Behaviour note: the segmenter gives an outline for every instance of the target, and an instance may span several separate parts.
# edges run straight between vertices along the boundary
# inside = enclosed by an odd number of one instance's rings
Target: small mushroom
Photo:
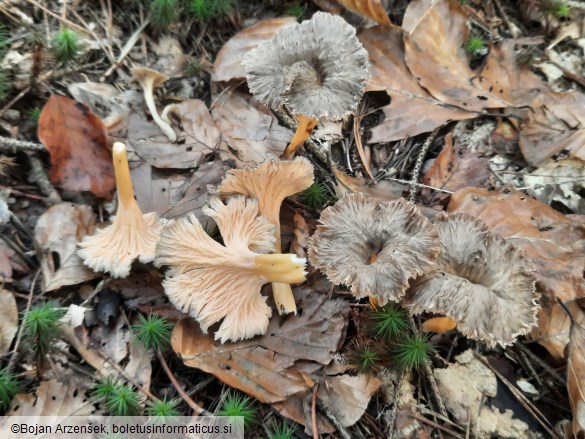
[[[279,220],[281,204],[286,197],[302,191],[309,187],[314,182],[313,167],[309,161],[301,156],[292,161],[267,161],[254,168],[238,169],[230,170],[218,189],[219,193],[226,195],[240,194],[257,199],[260,214],[266,216],[275,229],[275,245],[273,251],[281,252],[280,218]],[[296,313],[296,307],[290,284],[272,284],[274,298],[279,314]]]
[[[163,133],[168,137],[171,142],[176,142],[177,137],[172,127],[159,116],[154,100],[154,89],[169,79],[168,77],[154,70],[143,67],[136,67],[132,69],[133,79],[139,83],[143,89],[146,104],[155,122],[160,128]]]
[[[194,215],[171,222],[164,228],[157,249],[156,266],[169,265],[170,269],[163,284],[166,293],[173,304],[196,319],[205,333],[212,324],[224,319],[214,337],[223,343],[228,340],[237,341],[265,333],[272,311],[266,303],[267,298],[260,294],[261,286],[268,282],[297,283],[305,280],[305,261],[293,254],[261,254],[273,250],[275,240],[274,227],[265,216],[258,216],[258,201],[241,196],[230,198],[225,206],[219,198],[212,198],[203,212],[215,220],[220,230],[225,246],[210,238]]]
[[[372,198],[356,193],[344,197],[333,206],[329,207],[322,212],[315,234],[310,238],[308,255],[310,263],[324,272],[333,283],[350,286],[352,293],[358,297],[375,296],[379,304],[385,304],[388,300],[397,301],[404,296],[409,280],[431,270],[439,251],[437,232],[430,222],[421,214],[415,206],[402,199],[389,202],[379,202]]]
[[[412,312],[429,312],[445,315],[455,320],[459,331],[468,337],[484,341],[490,348],[499,344],[504,347],[514,342],[517,336],[528,333],[536,323],[538,294],[535,289],[536,273],[533,265],[520,248],[502,238],[491,233],[483,221],[466,214],[461,213],[449,216],[442,214],[433,219],[440,235],[441,251],[435,270],[413,281],[407,297],[407,303]]]
[[[114,277],[125,277],[129,275],[132,262],[137,258],[140,262],[145,263],[153,261],[155,256],[155,249],[164,221],[158,221],[157,213],[148,213],[143,215],[135,199],[127,158],[126,145],[117,141],[113,146],[113,158],[118,194],[118,209],[111,225],[98,231],[93,235],[85,237],[79,245],[78,253],[85,263],[94,270],[108,272]]]
[[[354,112],[365,90],[365,82],[370,76],[368,54],[357,37],[355,28],[340,17],[323,12],[316,12],[312,18],[301,23],[294,23],[281,29],[272,40],[264,42],[246,54],[243,63],[250,91],[259,100],[275,110],[285,107],[293,114],[297,115],[299,124],[296,133],[284,153],[284,158],[291,158],[298,147],[308,138],[318,119],[324,117],[333,120],[338,120]]]

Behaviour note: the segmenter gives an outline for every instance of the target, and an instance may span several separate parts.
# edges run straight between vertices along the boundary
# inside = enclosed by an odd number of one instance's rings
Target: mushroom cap
[[[222,342],[229,340],[235,341],[265,333],[272,311],[266,303],[267,298],[260,294],[260,289],[268,280],[254,271],[255,259],[259,251],[271,251],[275,245],[274,226],[263,216],[258,217],[257,201],[241,196],[230,198],[225,206],[218,198],[212,199],[205,213],[214,219],[220,229],[225,245],[219,244],[208,235],[194,215],[170,222],[164,228],[157,246],[157,256],[155,262],[156,266],[169,265],[170,269],[163,284],[170,301],[178,308],[198,320],[203,331],[207,331],[211,325],[224,319],[214,337]]]
[[[281,29],[272,40],[263,42],[246,54],[243,63],[250,91],[260,101],[272,108],[277,109],[284,105],[294,114],[301,114],[313,118],[326,117],[335,121],[355,111],[365,89],[365,82],[370,76],[368,54],[357,37],[355,28],[340,17],[323,12],[316,12],[312,18],[301,23],[293,23]]]
[[[273,224],[277,222],[282,201],[289,196],[307,189],[314,182],[314,167],[305,157],[298,157],[291,161],[270,160],[266,161],[255,168],[247,168],[230,170],[218,188],[219,193],[227,195],[241,194],[258,199],[260,213],[267,215]]]
[[[168,76],[164,75],[157,71],[149,68],[143,67],[135,67],[131,69],[133,79],[140,83],[143,88],[144,84],[147,79],[153,79],[153,88],[157,87],[168,80],[169,78]]]
[[[437,232],[430,222],[413,205],[402,199],[381,203],[372,198],[356,193],[342,198],[339,202],[323,211],[316,232],[310,239],[308,256],[312,265],[325,272],[328,278],[335,283],[351,286],[352,293],[358,297],[376,296],[381,304],[389,300],[397,301],[405,294],[409,279],[430,271],[439,251],[439,245]]]
[[[436,270],[413,281],[407,297],[407,303],[412,312],[431,312],[446,315],[457,321],[459,331],[470,338],[482,340],[490,347],[500,345],[504,347],[514,342],[517,336],[528,333],[537,322],[538,296],[535,288],[536,274],[534,266],[521,249],[505,239],[491,233],[485,224],[479,219],[463,213],[449,216],[442,214],[435,217],[434,222],[438,230],[441,248]]]
[[[156,213],[142,214],[136,204],[125,210],[120,203],[117,214],[113,219],[112,224],[105,228],[99,230],[93,235],[85,237],[79,244],[78,254],[83,259],[84,263],[95,271],[109,272],[112,277],[123,278],[129,275],[132,263],[136,259],[143,263],[153,262],[155,255],[155,248],[165,221],[159,220]]]

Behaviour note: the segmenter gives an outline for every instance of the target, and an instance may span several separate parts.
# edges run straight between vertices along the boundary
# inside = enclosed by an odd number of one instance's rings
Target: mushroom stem
[[[302,114],[298,114],[298,120],[299,124],[295,133],[290,143],[285,150],[283,154],[283,158],[288,159],[292,158],[297,148],[303,144],[309,137],[312,131],[317,123],[317,119],[308,117]]]
[[[305,281],[305,271],[304,271],[306,260],[293,254],[262,254],[255,257],[255,269],[257,273],[272,282],[289,283],[296,283]]]
[[[161,119],[158,113],[154,100],[153,92],[154,86],[154,78],[146,78],[146,79],[143,85],[144,96],[147,107],[151,114],[155,122],[161,130],[172,142],[176,141],[176,134],[170,125]]]
[[[127,157],[127,152],[125,144],[117,141],[113,146],[113,159],[118,195],[119,205],[125,209],[128,209],[131,205],[136,204],[130,173]]]

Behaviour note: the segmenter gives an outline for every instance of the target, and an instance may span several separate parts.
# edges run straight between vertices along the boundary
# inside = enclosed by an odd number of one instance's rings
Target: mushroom
[[[164,221],[159,221],[156,213],[148,213],[143,215],[135,199],[127,158],[126,145],[117,141],[113,146],[113,159],[118,195],[118,206],[117,213],[112,222],[108,227],[99,230],[93,235],[85,237],[79,245],[78,255],[83,259],[84,263],[96,271],[107,271],[114,277],[125,277],[129,275],[132,262],[137,258],[140,262],[145,263],[153,261],[155,257],[155,249]]]
[[[143,89],[146,104],[155,122],[160,128],[163,133],[168,137],[171,142],[176,142],[177,137],[172,127],[159,116],[154,100],[154,89],[169,79],[168,77],[154,70],[144,67],[136,67],[132,69],[133,79],[139,83]]]
[[[339,120],[355,111],[364,92],[366,80],[370,77],[368,54],[357,37],[355,28],[340,17],[323,12],[316,12],[312,18],[301,23],[294,23],[282,28],[273,39],[262,43],[246,54],[243,63],[250,91],[259,100],[275,110],[285,107],[294,115],[298,116],[298,128],[291,142],[284,152],[284,158],[291,158],[298,147],[308,138],[318,119],[324,117],[333,120]]]
[[[441,244],[441,251],[435,270],[413,281],[407,297],[407,304],[413,313],[425,311],[445,315],[455,320],[459,331],[468,337],[484,341],[490,348],[499,345],[504,347],[514,342],[517,336],[528,333],[535,324],[538,309],[535,285],[536,273],[532,262],[526,258],[522,250],[510,242],[491,233],[482,221],[467,214],[460,213],[449,216],[441,214],[434,218]]]
[[[385,304],[388,300],[397,301],[403,297],[408,286],[409,279],[423,274],[431,270],[439,251],[439,243],[436,229],[418,210],[414,205],[402,199],[389,202],[379,202],[358,192],[344,197],[333,206],[329,207],[322,212],[316,231],[309,241],[309,260],[312,265],[324,272],[333,283],[350,286],[352,293],[358,297],[374,296],[381,305]]]
[[[313,167],[308,160],[302,157],[298,157],[292,161],[266,161],[255,168],[235,169],[228,172],[218,189],[219,193],[225,195],[240,194],[257,199],[260,214],[265,215],[274,226],[275,240],[274,251],[281,252],[280,219],[280,208],[284,199],[289,196],[302,191],[309,187],[314,182]],[[296,313],[296,307],[290,284],[273,283],[272,287],[274,299],[280,314]]]
[[[305,280],[305,260],[293,254],[262,254],[274,250],[274,227],[265,216],[258,216],[258,201],[238,195],[229,199],[226,206],[217,198],[212,198],[203,212],[215,220],[220,230],[225,246],[210,238],[194,215],[168,223],[164,229],[157,247],[157,257],[155,262],[156,266],[169,265],[170,269],[163,284],[166,293],[173,304],[196,319],[205,333],[212,324],[224,319],[214,337],[223,343],[228,340],[237,341],[265,333],[272,312],[260,290],[263,284],[270,282],[297,283]]]

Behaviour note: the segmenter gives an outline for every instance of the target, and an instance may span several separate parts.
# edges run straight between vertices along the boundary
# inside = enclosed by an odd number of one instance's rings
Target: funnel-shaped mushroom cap
[[[397,301],[405,294],[409,279],[430,271],[439,251],[439,244],[436,230],[432,225],[413,205],[402,199],[395,201],[382,203],[361,194],[351,194],[324,210],[315,234],[310,238],[309,259],[311,264],[326,273],[329,279],[336,283],[351,286],[351,290],[357,297],[376,296],[382,305],[388,300]]]
[[[436,270],[414,281],[411,286],[407,300],[412,312],[426,311],[446,315],[457,321],[459,330],[468,337],[485,341],[488,346],[492,347],[498,344],[505,346],[513,343],[517,336],[528,333],[535,324],[538,309],[534,266],[525,256],[522,250],[510,242],[491,233],[484,223],[478,219],[466,214],[445,215],[441,213],[434,221],[438,229],[441,248]]]
[[[144,88],[146,83],[152,81],[152,87],[156,88],[169,79],[169,77],[164,75],[159,72],[155,70],[144,67],[136,67],[131,70],[134,79]]]
[[[111,225],[98,231],[93,235],[84,238],[79,245],[80,249],[78,253],[85,263],[94,270],[108,272],[114,277],[128,277],[132,262],[136,259],[143,263],[152,262],[155,256],[155,249],[164,221],[159,221],[156,213],[148,213],[143,215],[135,199],[128,164],[125,145],[118,142],[113,146],[113,157],[118,195],[118,209]]]
[[[225,245],[221,245],[208,236],[194,215],[171,222],[164,228],[157,249],[157,257],[155,262],[158,266],[169,265],[170,269],[163,284],[166,293],[173,304],[199,321],[202,330],[206,332],[211,325],[223,319],[215,337],[223,342],[230,340],[235,341],[265,333],[272,312],[260,290],[263,284],[271,281],[286,282],[299,282],[304,280],[304,261],[292,255],[272,254],[258,254],[274,248],[274,226],[263,216],[257,217],[258,209],[256,201],[242,196],[231,198],[226,206],[217,198],[211,199],[210,206],[203,211],[215,220],[221,232]]]
[[[302,157],[298,157],[291,161],[267,161],[254,168],[236,169],[229,171],[218,189],[222,195],[240,194],[257,199],[259,204],[259,211],[262,215],[266,215],[270,221],[276,228],[277,239],[276,248],[280,251],[280,229],[279,216],[281,204],[285,198],[308,188],[314,181],[313,166],[308,160]]]
[[[257,99],[274,109],[285,105],[293,114],[301,114],[312,118],[327,117],[331,119],[339,119],[349,114],[355,110],[365,90],[365,82],[370,76],[368,54],[358,39],[354,28],[340,17],[323,12],[316,12],[312,18],[301,23],[294,23],[281,29],[272,40],[261,43],[246,55],[243,62],[246,73],[249,89]]]

